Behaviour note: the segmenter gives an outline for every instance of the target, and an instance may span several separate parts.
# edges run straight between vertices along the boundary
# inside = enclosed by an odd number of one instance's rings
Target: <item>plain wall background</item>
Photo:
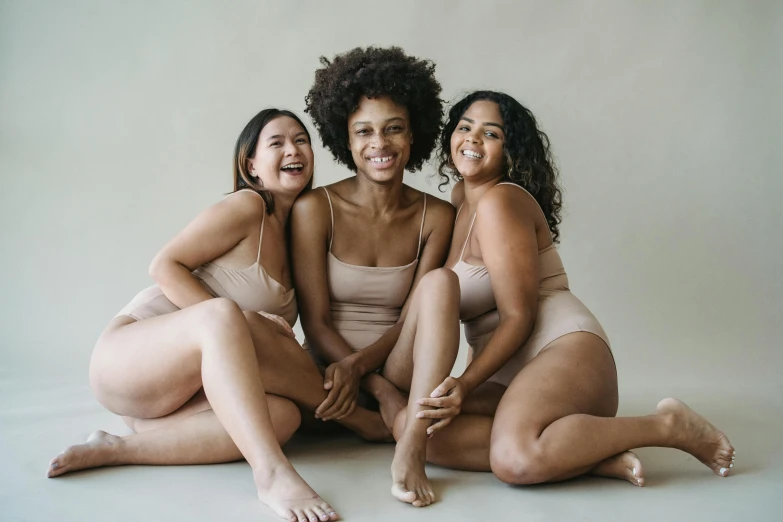
[[[412,54],[434,60],[447,102],[479,87],[506,91],[531,109],[551,138],[566,191],[561,250],[573,290],[598,316],[612,340],[622,388],[653,387],[664,392],[667,384],[725,386],[779,385],[783,368],[781,311],[783,123],[783,6],[775,1],[555,2],[260,2],[256,1],[84,2],[0,1],[0,220],[2,227],[0,338],[0,372],[22,372],[85,380],[91,348],[104,325],[138,291],[152,283],[145,270],[156,251],[200,211],[231,189],[230,162],[235,139],[249,118],[267,105],[292,109],[304,117],[304,99],[321,55],[329,57],[357,46],[398,44]],[[347,176],[315,138],[316,184],[326,184]],[[411,185],[438,195],[433,165],[406,179]]]

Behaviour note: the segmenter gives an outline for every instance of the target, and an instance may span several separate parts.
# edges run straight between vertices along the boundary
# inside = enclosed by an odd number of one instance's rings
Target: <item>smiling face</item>
[[[364,176],[377,183],[385,183],[402,176],[409,159],[412,136],[407,108],[396,103],[388,97],[382,97],[371,99],[364,97],[360,100],[358,107],[348,118],[349,147],[359,175]]]
[[[483,179],[484,177],[491,178],[502,176],[504,163],[504,149],[505,137],[503,123],[498,104],[487,100],[480,100],[471,104],[462,116],[451,136],[450,147],[452,160],[456,169],[463,178]]]
[[[255,182],[272,193],[282,193],[296,195],[304,189],[312,177],[314,161],[312,148],[305,129],[291,117],[285,116],[280,116],[267,123],[260,132],[253,157],[248,158],[248,171]]]

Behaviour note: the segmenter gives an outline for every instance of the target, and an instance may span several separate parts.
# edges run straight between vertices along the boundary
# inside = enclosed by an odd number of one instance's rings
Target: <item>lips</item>
[[[367,158],[369,162],[373,167],[381,169],[391,167],[394,163],[394,159],[396,158],[396,154],[388,154],[387,154],[370,157]]]
[[[281,170],[287,173],[292,174],[298,174],[302,172],[304,167],[304,164],[300,162],[293,162],[295,163],[290,163],[282,167]]]
[[[471,159],[482,159],[484,156],[478,152],[468,149],[463,149],[461,152],[464,157]]]

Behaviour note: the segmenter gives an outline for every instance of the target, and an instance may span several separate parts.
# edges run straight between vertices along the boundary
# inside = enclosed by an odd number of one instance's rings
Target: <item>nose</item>
[[[382,133],[375,133],[372,138],[371,145],[375,148],[383,149],[385,147],[387,140],[386,136]]]
[[[295,143],[291,140],[286,140],[284,150],[284,154],[287,156],[294,156],[298,154],[299,150]]]

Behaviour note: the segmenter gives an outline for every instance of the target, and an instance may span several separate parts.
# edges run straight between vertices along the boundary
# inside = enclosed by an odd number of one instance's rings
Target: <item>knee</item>
[[[515,440],[511,438],[502,438],[497,441],[493,441],[490,446],[490,466],[493,473],[496,477],[507,484],[518,485],[537,484],[549,479],[546,473],[546,458],[539,443],[535,441],[525,442],[521,440]]]
[[[459,281],[456,275],[452,270],[444,268],[440,268],[431,271],[424,275],[420,281],[419,285],[423,292],[427,295],[434,293],[451,296],[456,295],[458,299],[460,290]]]
[[[205,329],[209,332],[233,332],[239,327],[246,327],[247,323],[243,313],[235,302],[226,298],[215,298],[204,302],[199,305],[201,314],[198,320],[198,326]]]

